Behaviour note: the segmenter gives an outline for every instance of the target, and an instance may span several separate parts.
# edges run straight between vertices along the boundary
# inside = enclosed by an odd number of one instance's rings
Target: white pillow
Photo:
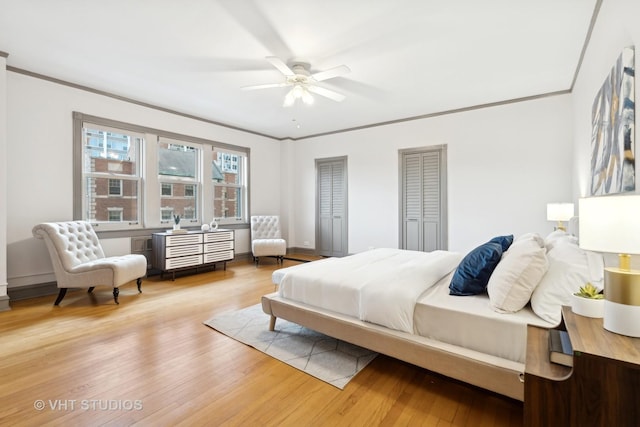
[[[561,319],[561,305],[570,305],[571,295],[588,281],[598,288],[602,290],[604,265],[602,255],[580,249],[576,244],[558,244],[548,253],[549,268],[531,296],[531,307],[538,316],[547,321],[554,324],[559,324]]]
[[[537,233],[526,233],[519,236],[514,240],[514,244],[519,242],[526,241],[535,241],[540,247],[544,247],[545,243],[543,238]]]
[[[516,240],[504,255],[502,259],[490,277],[487,288],[492,309],[499,312],[516,312],[523,308],[529,301],[534,290],[548,269],[548,264],[544,242],[539,236],[529,236],[525,238]]]
[[[561,230],[555,230],[548,235],[544,240],[545,246],[548,252],[554,248],[558,244],[568,243],[577,244],[577,238],[569,234],[565,231]]]

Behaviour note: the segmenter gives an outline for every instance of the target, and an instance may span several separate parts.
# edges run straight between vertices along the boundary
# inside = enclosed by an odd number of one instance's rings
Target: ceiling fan
[[[312,104],[314,100],[310,92],[323,96],[337,102],[341,102],[345,99],[344,95],[335,91],[327,89],[317,85],[316,83],[349,73],[350,69],[345,65],[341,65],[330,69],[312,74],[310,72],[310,64],[303,62],[293,62],[291,68],[278,57],[270,56],[265,58],[285,76],[285,81],[280,83],[265,84],[242,87],[241,90],[252,90],[292,86],[291,90],[286,94],[283,106],[292,106],[297,99],[301,99],[305,104]]]

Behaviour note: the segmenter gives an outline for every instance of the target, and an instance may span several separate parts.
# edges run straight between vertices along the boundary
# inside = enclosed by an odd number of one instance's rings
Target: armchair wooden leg
[[[54,303],[54,306],[58,306],[66,294],[67,290],[67,288],[60,288],[60,290],[57,298]]]
[[[269,327],[269,331],[274,331],[275,329],[276,320],[277,318],[275,316],[271,315],[270,318]]]
[[[138,278],[136,282],[137,283],[137,287],[140,294],[141,292],[141,288],[142,278]]]
[[[89,287],[87,291],[87,293],[92,293],[92,291],[96,288],[94,287]]]
[[[118,287],[114,287],[113,292],[114,300],[116,304],[119,304],[118,297],[119,293],[119,289]]]

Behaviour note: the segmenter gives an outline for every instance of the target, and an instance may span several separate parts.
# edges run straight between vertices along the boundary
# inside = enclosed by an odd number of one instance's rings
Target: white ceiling
[[[0,0],[0,51],[8,53],[7,64],[10,68],[28,71],[171,110],[277,138],[297,138],[521,98],[570,90],[598,0],[176,0]],[[288,62],[295,59],[310,62],[312,73],[344,64],[351,68],[351,73],[318,84],[347,96],[341,104],[316,95],[313,106],[299,104],[286,108],[281,105],[288,88],[275,88],[252,91],[239,90],[243,86],[281,82],[285,78],[264,57],[277,56]]]

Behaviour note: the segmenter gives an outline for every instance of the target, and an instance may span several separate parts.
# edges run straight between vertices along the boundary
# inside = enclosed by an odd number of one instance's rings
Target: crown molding
[[[78,84],[56,78],[27,70],[11,66],[5,67],[9,71],[58,84],[80,90],[115,99],[133,104],[152,109],[211,124],[234,130],[272,139],[279,139],[272,136],[258,132],[219,122],[201,117],[141,101],[109,92]]]

